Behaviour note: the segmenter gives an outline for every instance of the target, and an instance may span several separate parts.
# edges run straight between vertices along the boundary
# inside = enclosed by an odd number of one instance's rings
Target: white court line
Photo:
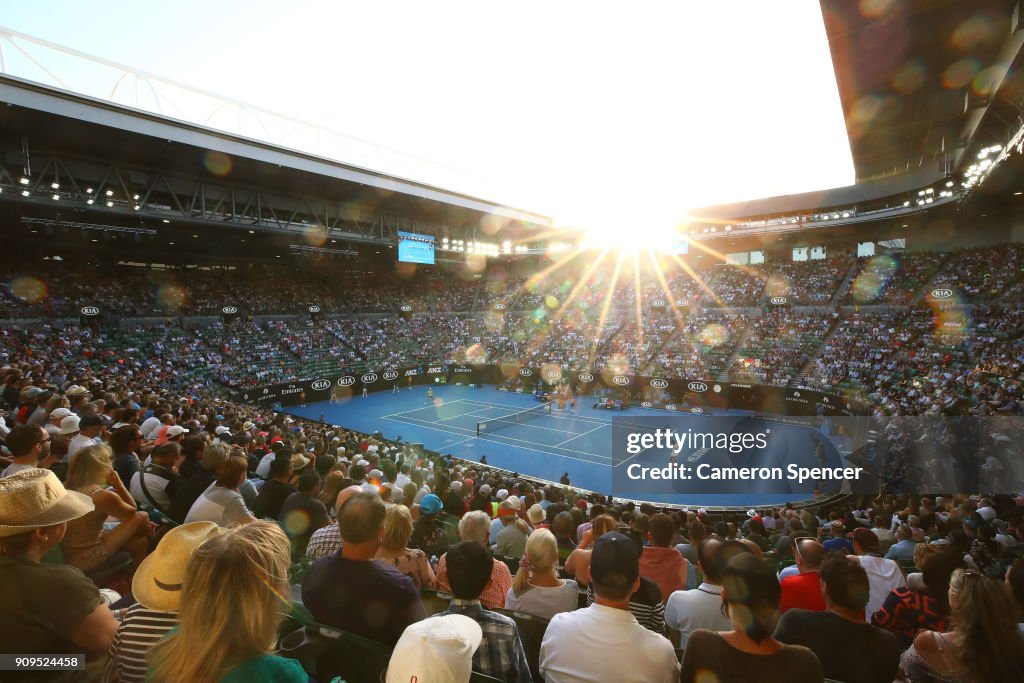
[[[478,413],[484,412],[493,409],[489,407],[478,410],[458,414],[443,418],[439,418],[438,422],[455,419],[461,417],[474,415]]]
[[[569,414],[559,413],[553,411],[547,415],[555,419],[588,422],[592,424],[601,424],[614,425],[614,418],[606,419],[578,414],[573,413]],[[515,406],[500,404],[496,404],[468,399],[462,399],[468,403],[497,407],[515,410]],[[638,416],[636,417],[680,417],[689,416],[689,413],[674,413],[670,411],[665,411],[656,415]],[[647,427],[652,425],[644,425],[626,422],[624,424],[639,427]],[[626,416],[620,414],[619,418],[625,418]]]
[[[559,447],[563,444],[598,430],[603,428],[607,425],[602,424],[592,429],[582,433],[576,434],[570,438],[556,445],[555,447]]]
[[[385,419],[403,415],[429,409],[436,406],[423,406],[421,407],[405,411],[401,411],[382,416],[381,415],[381,419]],[[452,405],[465,402],[465,401],[460,399],[455,401],[450,402]]]
[[[426,422],[412,418],[405,418],[385,416],[381,419],[387,419],[450,434],[455,433],[451,430],[457,430],[464,433],[469,431],[472,435],[472,430],[446,425],[442,428],[432,426],[428,424],[417,424],[417,422]],[[550,456],[562,457],[607,467],[609,464],[594,461],[590,459],[579,458],[559,453],[553,453],[549,450],[545,451],[516,444],[506,444],[504,444]],[[492,440],[502,444],[502,440],[531,444],[535,446],[545,446],[536,442],[497,435],[489,435]],[[609,456],[591,453],[574,449],[559,449],[561,450],[586,455],[603,460],[612,460]],[[474,435],[470,437],[485,442],[488,440]]]

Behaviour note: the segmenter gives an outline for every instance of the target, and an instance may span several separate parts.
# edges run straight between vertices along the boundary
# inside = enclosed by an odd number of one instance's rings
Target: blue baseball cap
[[[428,494],[423,497],[420,503],[420,510],[422,514],[433,515],[444,509],[444,505],[438,496],[434,494]]]

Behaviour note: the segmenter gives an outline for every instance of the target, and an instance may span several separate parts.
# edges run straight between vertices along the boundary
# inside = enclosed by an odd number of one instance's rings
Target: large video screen
[[[435,264],[434,236],[422,235],[412,233],[398,232],[398,261],[422,264]]]

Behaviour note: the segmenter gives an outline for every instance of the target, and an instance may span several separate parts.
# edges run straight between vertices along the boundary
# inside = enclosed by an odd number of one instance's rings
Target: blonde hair
[[[234,667],[245,660],[274,651],[278,627],[288,605],[290,550],[288,538],[277,524],[258,520],[250,524],[234,527],[204,542],[194,553],[188,565],[182,586],[179,630],[155,645],[149,656],[149,668],[154,682],[217,683]]]
[[[603,514],[594,519],[592,526],[592,536],[594,540],[605,534],[616,530],[617,526],[617,522],[611,515]]]
[[[384,522],[384,535],[382,543],[382,547],[389,550],[399,550],[405,548],[413,531],[411,513],[405,505],[395,505],[387,510]]]
[[[78,451],[71,465],[65,486],[69,490],[77,490],[91,484],[99,484],[105,481],[107,474],[112,469],[112,451],[108,445],[92,445]],[[130,482],[123,482],[127,485]]]
[[[514,594],[518,597],[530,589],[529,582],[530,574],[549,572],[557,564],[559,557],[557,540],[552,532],[547,529],[539,529],[530,534],[527,540],[524,556],[529,561],[521,563],[514,578],[513,587]]]

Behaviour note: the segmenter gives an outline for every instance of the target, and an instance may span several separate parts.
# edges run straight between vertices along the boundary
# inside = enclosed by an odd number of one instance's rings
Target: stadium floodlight
[[[109,189],[105,191],[105,193],[107,197],[109,197],[113,196],[113,191]]]
[[[52,200],[56,201],[60,199],[60,195],[56,193],[55,192],[52,196]]]
[[[85,190],[87,194],[92,194],[93,192],[93,188],[90,187]]]
[[[953,186],[954,184],[955,183],[951,180],[950,180],[946,182],[945,186],[948,188]]]
[[[30,179],[26,176],[22,176],[19,181],[21,185],[27,185],[30,183]]]
[[[58,182],[54,181],[55,182],[51,183],[51,189],[57,190],[60,186]]]
[[[21,196],[28,197],[30,194],[31,193],[27,190],[22,190],[21,194],[23,195]]]
[[[140,195],[136,194],[134,195],[133,196],[133,200],[137,201],[140,199]]]

